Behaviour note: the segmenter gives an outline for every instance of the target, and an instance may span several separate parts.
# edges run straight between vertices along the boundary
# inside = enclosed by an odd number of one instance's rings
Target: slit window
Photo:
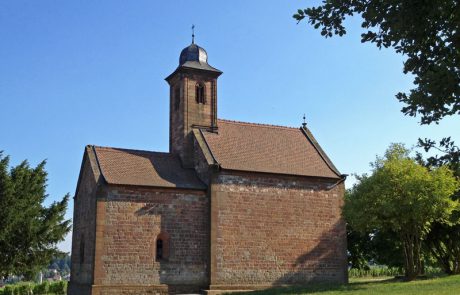
[[[176,89],[175,87],[174,98],[174,109],[175,111],[179,110],[180,104],[180,89],[178,86]]]
[[[84,263],[85,249],[85,244],[84,237],[82,234],[80,242],[80,247],[79,251],[80,257],[80,264]]]
[[[206,103],[205,94],[205,87],[203,83],[197,83],[196,86],[196,102],[199,104],[204,104]]]
[[[162,260],[164,256],[163,240],[161,239],[157,239],[156,244],[156,260]]]

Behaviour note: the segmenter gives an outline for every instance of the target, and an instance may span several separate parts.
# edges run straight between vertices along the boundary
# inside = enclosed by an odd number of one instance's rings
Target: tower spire
[[[194,44],[194,36],[195,38],[194,30],[195,26],[193,23],[191,29],[192,27],[192,44]]]
[[[306,118],[304,113],[303,117],[303,121],[302,125],[305,130],[307,123],[306,122]]]

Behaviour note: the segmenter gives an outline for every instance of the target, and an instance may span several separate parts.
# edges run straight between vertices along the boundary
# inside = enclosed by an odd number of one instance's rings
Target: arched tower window
[[[205,88],[204,84],[200,82],[196,84],[196,102],[199,104],[204,104],[206,103],[205,92]]]

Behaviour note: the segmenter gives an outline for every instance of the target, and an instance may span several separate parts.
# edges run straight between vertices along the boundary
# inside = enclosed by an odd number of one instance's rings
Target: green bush
[[[4,287],[3,294],[6,295],[15,295],[15,291],[13,286],[9,285],[8,285]]]
[[[44,282],[40,284],[36,284],[33,289],[33,294],[36,295],[43,295],[48,294],[49,290],[49,283],[45,281],[46,282]]]
[[[394,267],[378,266],[374,266],[367,270],[359,269],[354,269],[356,268],[349,269],[349,277],[353,278],[368,277],[386,277],[403,276],[404,272],[402,269]],[[441,273],[441,269],[433,267],[425,267],[425,275],[435,275]]]
[[[31,295],[32,293],[32,288],[31,284],[22,284],[16,287],[16,293],[19,295]]]
[[[52,283],[49,288],[49,292],[52,293],[59,295],[65,295],[66,293],[67,285],[66,281],[61,281],[53,283]]]
[[[349,270],[349,277],[377,277],[392,276],[403,275],[404,274],[402,270],[403,269],[392,267],[394,268],[384,267],[373,267],[368,270],[358,269],[354,269],[354,268]]]

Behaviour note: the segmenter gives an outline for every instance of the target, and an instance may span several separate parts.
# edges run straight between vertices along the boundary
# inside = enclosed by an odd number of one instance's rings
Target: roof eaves
[[[104,174],[99,161],[96,149],[94,145],[91,145],[92,151],[94,153],[95,161],[96,159],[96,164],[99,170],[100,174],[101,175],[103,180],[104,180],[104,182],[108,184],[109,182],[108,183],[107,179]]]
[[[82,160],[79,174],[76,188],[74,196],[74,199],[78,194],[78,193],[80,186],[82,176],[85,163],[88,159],[88,152],[87,148],[89,147],[86,147],[85,150]]]
[[[266,175],[279,175],[291,177],[299,177],[314,178],[329,179],[333,179],[337,180],[338,179],[334,177],[322,176],[314,175],[298,174],[286,173],[276,172],[272,172],[253,170],[248,170],[229,168],[221,167],[221,170],[226,171],[233,172],[252,173],[258,173]]]
[[[223,72],[219,70],[208,65],[207,66],[203,66],[200,64],[199,66],[195,65],[187,65],[187,63],[184,64],[179,66],[169,75],[164,79],[169,83],[172,77],[177,73],[186,70],[191,70],[204,72],[208,73],[217,77],[221,75]]]
[[[203,191],[207,189],[207,187],[204,183],[200,181],[203,185],[201,187],[195,186],[171,186],[151,185],[132,184],[118,183],[108,183],[108,185],[113,186],[126,186],[133,187],[152,188],[158,188],[172,190],[194,190]]]
[[[326,164],[335,174],[341,178],[342,178],[342,175],[334,165],[330,159],[326,154],[307,127],[302,127],[298,128],[300,129],[313,146],[317,151],[320,156]]]

